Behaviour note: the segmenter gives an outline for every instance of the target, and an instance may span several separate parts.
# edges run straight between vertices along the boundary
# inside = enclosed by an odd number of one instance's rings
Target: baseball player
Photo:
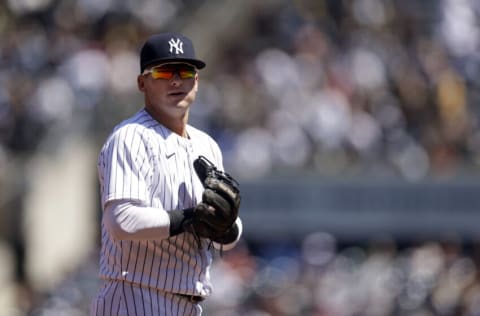
[[[189,109],[197,93],[199,78],[198,70],[205,67],[205,63],[195,57],[194,47],[190,39],[180,34],[172,33],[160,33],[148,38],[140,51],[140,74],[137,79],[138,88],[144,95],[144,108],[128,119],[117,125],[106,141],[99,155],[98,167],[103,213],[101,228],[100,278],[104,281],[91,305],[91,315],[201,315],[202,309],[200,303],[212,293],[209,272],[213,249],[232,249],[241,237],[242,225],[238,213],[240,202],[240,196],[237,182],[222,170],[222,154],[217,143],[208,135],[188,124]]]

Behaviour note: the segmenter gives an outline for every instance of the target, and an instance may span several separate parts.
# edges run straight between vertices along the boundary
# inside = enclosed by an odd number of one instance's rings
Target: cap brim
[[[198,69],[203,69],[206,65],[203,61],[195,59],[179,58],[161,58],[159,59],[154,60],[147,62],[149,63],[145,65],[141,68],[145,69],[150,66],[165,63],[174,62],[178,63],[179,62],[184,62],[190,64],[194,66]]]

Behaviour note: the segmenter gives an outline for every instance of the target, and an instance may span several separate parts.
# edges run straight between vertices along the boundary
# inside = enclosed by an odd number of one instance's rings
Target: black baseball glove
[[[197,236],[221,243],[230,232],[235,229],[235,222],[238,216],[241,199],[238,182],[228,174],[217,169],[207,158],[201,156],[194,161],[194,167],[197,174],[205,188],[202,198],[202,202],[195,207],[192,225],[192,229]]]

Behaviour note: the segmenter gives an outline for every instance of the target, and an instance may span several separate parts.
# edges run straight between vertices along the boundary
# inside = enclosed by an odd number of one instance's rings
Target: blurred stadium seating
[[[224,151],[226,169],[241,179],[244,196],[245,244],[215,262],[213,277],[223,296],[214,296],[206,304],[206,315],[480,315],[480,280],[477,229],[479,218],[480,114],[480,2],[473,0],[266,0],[262,1],[170,0],[7,0],[0,2],[0,230],[0,282],[6,286],[0,292],[0,315],[85,315],[97,285],[96,275],[99,209],[95,174],[96,154],[109,131],[118,121],[139,109],[142,101],[136,90],[137,48],[148,34],[165,30],[181,31],[192,37],[208,67],[201,74],[200,93],[191,113],[191,123],[215,136]],[[255,225],[268,218],[271,225]]]

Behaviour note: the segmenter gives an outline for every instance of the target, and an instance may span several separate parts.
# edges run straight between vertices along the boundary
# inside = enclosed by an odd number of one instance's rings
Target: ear
[[[142,75],[138,75],[137,80],[137,86],[140,91],[143,92],[145,91],[145,77]]]
[[[195,82],[194,91],[197,92],[198,90],[199,79],[199,75],[198,72],[195,76]]]

